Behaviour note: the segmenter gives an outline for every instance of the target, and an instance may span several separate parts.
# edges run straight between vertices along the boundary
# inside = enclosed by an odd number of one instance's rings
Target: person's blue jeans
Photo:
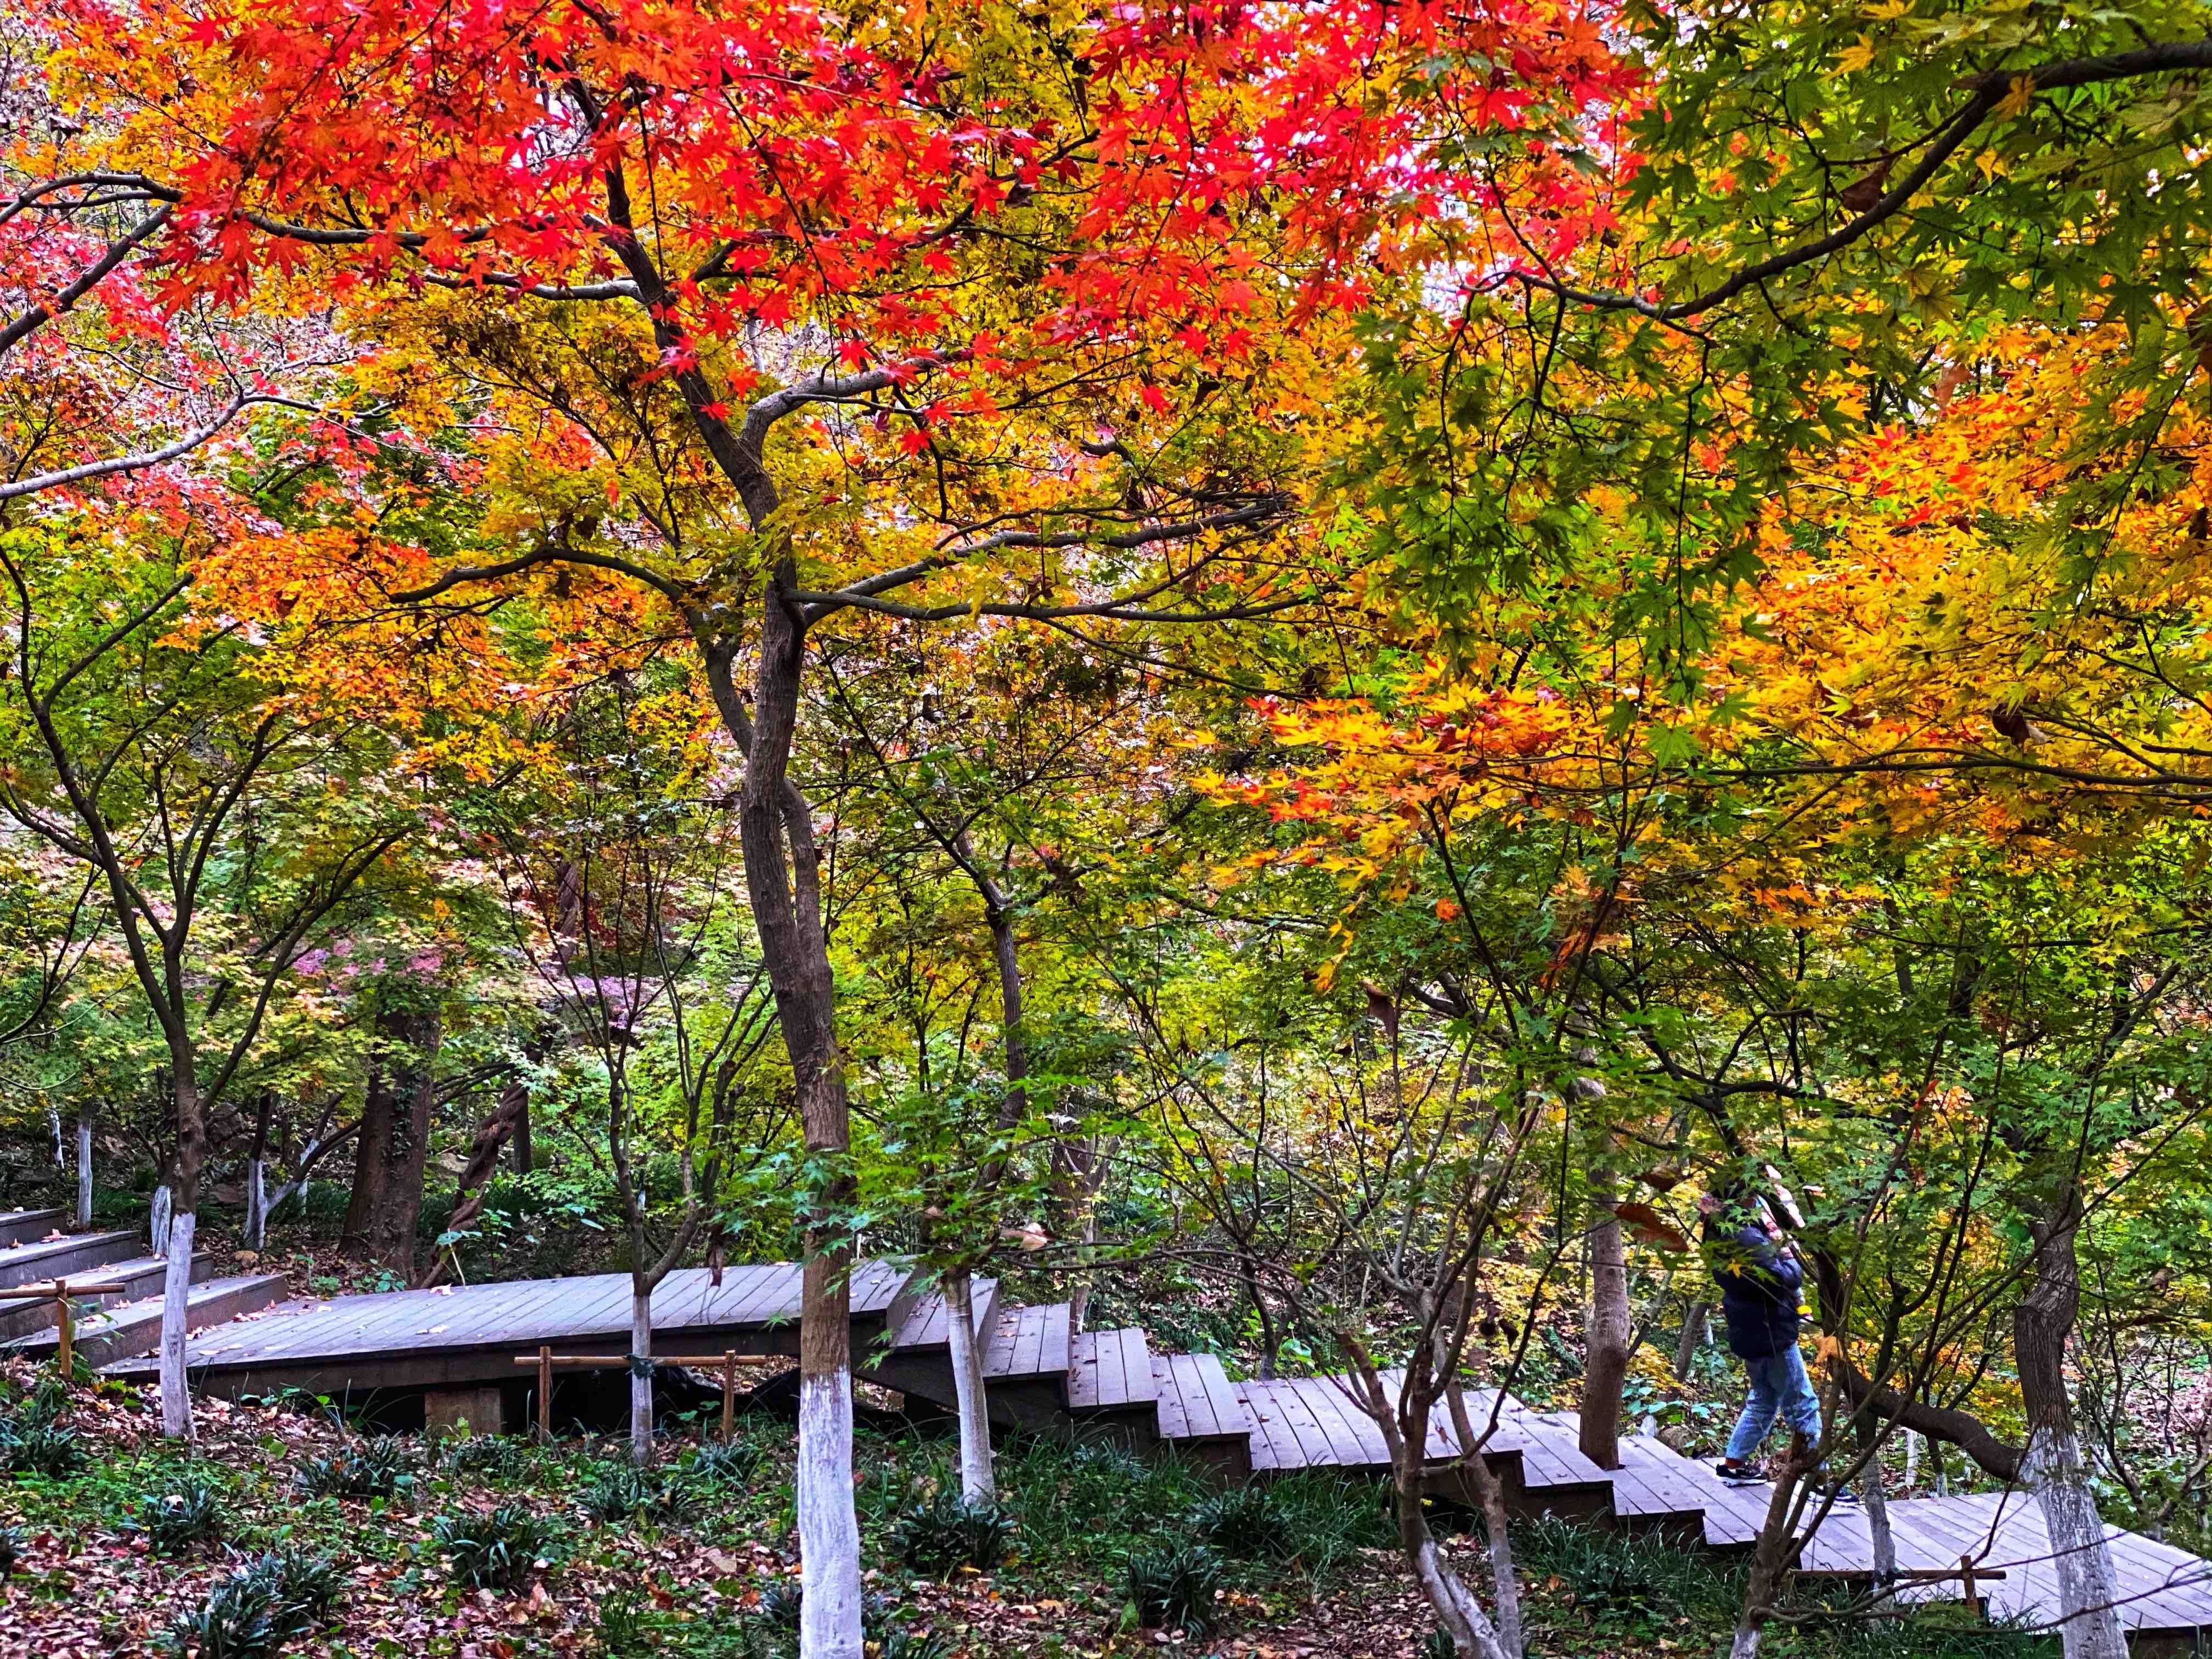
[[[1792,1346],[1780,1354],[1742,1359],[1749,1378],[1750,1396],[1728,1443],[1727,1456],[1732,1462],[1746,1461],[1766,1438],[1778,1413],[1810,1443],[1817,1443],[1821,1435],[1821,1420],[1817,1400],[1796,1346]]]

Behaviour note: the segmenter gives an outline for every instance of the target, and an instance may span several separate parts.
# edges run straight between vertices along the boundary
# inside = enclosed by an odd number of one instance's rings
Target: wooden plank
[[[1071,1342],[1071,1361],[1066,1388],[1068,1404],[1072,1409],[1091,1409],[1097,1405],[1100,1393],[1099,1361],[1096,1334],[1078,1334]]]
[[[1331,1437],[1317,1414],[1304,1378],[1279,1382],[1272,1391],[1273,1402],[1278,1415],[1278,1425],[1287,1431],[1297,1449],[1297,1467],[1328,1467],[1336,1462]]]
[[[1212,1355],[1199,1355],[1200,1376],[1218,1422],[1224,1434],[1249,1433],[1249,1421],[1235,1389],[1219,1360]]]
[[[1255,1471],[1304,1468],[1304,1455],[1285,1415],[1285,1407],[1277,1400],[1285,1385],[1272,1382],[1255,1382],[1247,1385],[1246,1407],[1253,1420],[1251,1457]]]

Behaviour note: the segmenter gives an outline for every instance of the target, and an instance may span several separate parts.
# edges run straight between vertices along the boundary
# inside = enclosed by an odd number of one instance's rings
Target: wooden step
[[[893,1352],[903,1354],[915,1350],[945,1349],[950,1346],[946,1303],[941,1294],[932,1291],[901,1304],[901,1317],[893,1330],[889,1346]],[[974,1326],[979,1335],[988,1331],[996,1306],[998,1281],[987,1277],[971,1279],[970,1294]]]
[[[1070,1409],[1087,1412],[1155,1407],[1158,1395],[1146,1333],[1139,1328],[1121,1328],[1105,1331],[1077,1333],[1071,1338],[1071,1364],[1067,1393]]]
[[[60,1207],[0,1212],[0,1247],[42,1239],[49,1233],[66,1228],[70,1213]]]
[[[23,1243],[0,1250],[0,1288],[9,1288],[56,1278],[94,1276],[94,1271],[140,1256],[144,1249],[139,1234],[132,1231],[78,1235]]]
[[[1172,1442],[1250,1437],[1251,1419],[1218,1358],[1206,1354],[1174,1354],[1153,1358],[1152,1367],[1161,1438]]]
[[[99,1268],[96,1282],[121,1282],[124,1291],[73,1297],[81,1323],[88,1310],[104,1310],[161,1293],[166,1273],[166,1260],[157,1256],[143,1256]],[[0,1342],[54,1328],[57,1316],[52,1303],[0,1303]],[[191,1264],[191,1283],[203,1284],[213,1275],[214,1258],[210,1253],[196,1253]]]
[[[149,1352],[158,1346],[162,1310],[162,1297],[156,1295],[121,1304],[78,1324],[76,1339],[77,1349],[96,1367]],[[192,1287],[187,1305],[188,1329],[198,1331],[276,1304],[286,1296],[285,1279],[280,1274],[253,1274],[210,1279]],[[35,1358],[50,1356],[57,1347],[56,1334],[50,1330],[9,1345],[9,1352]]]
[[[1064,1303],[1041,1306],[1017,1306],[1002,1310],[996,1316],[984,1357],[984,1375],[988,1382],[1007,1382],[1036,1378],[1066,1379],[1072,1366],[1071,1304]]]

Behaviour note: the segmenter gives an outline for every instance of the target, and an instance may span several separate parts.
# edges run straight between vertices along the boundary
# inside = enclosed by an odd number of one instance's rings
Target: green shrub
[[[349,1443],[330,1455],[309,1459],[295,1472],[292,1486],[302,1498],[334,1497],[359,1498],[398,1498],[412,1491],[417,1480],[410,1447],[398,1436],[379,1435],[368,1439]]]
[[[497,1477],[510,1477],[523,1472],[531,1458],[528,1443],[520,1437],[495,1434],[471,1434],[447,1442],[440,1458],[441,1466],[449,1473],[484,1474]]]
[[[685,1467],[685,1474],[697,1481],[726,1488],[740,1487],[750,1483],[763,1457],[760,1448],[751,1442],[735,1440],[703,1444]]]
[[[1168,1553],[1131,1556],[1125,1568],[1127,1596],[1124,1620],[1141,1628],[1176,1631],[1196,1640],[1212,1635],[1218,1623],[1217,1597],[1224,1576],[1219,1559],[1203,1546],[1190,1546]]]
[[[1266,1559],[1292,1553],[1294,1541],[1288,1519],[1279,1510],[1268,1489],[1255,1483],[1231,1488],[1204,1499],[1189,1513],[1188,1524],[1191,1534],[1200,1541],[1224,1556],[1242,1559]]]
[[[912,1569],[943,1576],[964,1565],[988,1571],[1003,1561],[1015,1529],[1012,1516],[994,1503],[971,1504],[952,1491],[941,1490],[929,1500],[904,1512],[893,1525],[889,1543],[895,1553]]]
[[[337,1598],[343,1580],[333,1565],[321,1558],[289,1551],[268,1553],[217,1582],[198,1606],[181,1612],[155,1643],[170,1654],[197,1654],[197,1659],[270,1659],[279,1649],[311,1633],[324,1620]]]
[[[682,1478],[660,1475],[630,1464],[620,1463],[604,1467],[583,1486],[579,1503],[587,1518],[609,1524],[635,1517],[664,1522],[680,1519],[696,1507],[696,1495]]]
[[[26,1413],[0,1421],[0,1468],[9,1473],[63,1478],[76,1474],[87,1460],[76,1431]]]
[[[453,1578],[468,1588],[512,1589],[546,1559],[558,1532],[555,1522],[519,1503],[507,1503],[488,1511],[461,1511],[439,1518],[433,1531],[435,1541],[448,1557]]]
[[[167,1483],[163,1490],[145,1496],[141,1501],[132,1528],[145,1536],[151,1549],[157,1553],[169,1553],[218,1536],[224,1524],[223,1492],[218,1485],[201,1474],[187,1473]]]
[[[799,1628],[803,1604],[803,1585],[797,1577],[779,1577],[767,1581],[761,1585],[756,1613],[761,1620],[772,1628],[795,1631]]]
[[[1421,1659],[1457,1659],[1456,1644],[1449,1632],[1441,1629],[1429,1632],[1425,1638],[1421,1646]]]

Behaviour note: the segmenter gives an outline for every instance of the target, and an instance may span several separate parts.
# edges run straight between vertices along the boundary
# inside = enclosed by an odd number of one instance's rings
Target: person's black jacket
[[[1707,1230],[1715,1281],[1720,1291],[1729,1350],[1741,1358],[1762,1358],[1787,1352],[1796,1344],[1800,1325],[1797,1310],[1802,1276],[1799,1264],[1756,1224],[1745,1224],[1730,1231],[1724,1224]]]

